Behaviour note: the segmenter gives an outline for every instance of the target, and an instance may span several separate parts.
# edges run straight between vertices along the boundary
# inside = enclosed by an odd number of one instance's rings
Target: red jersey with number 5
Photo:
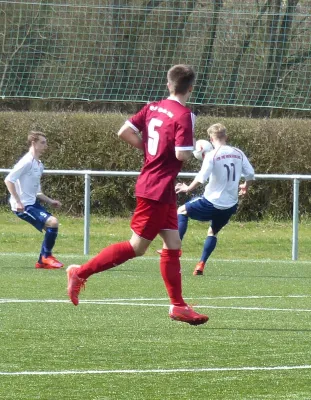
[[[136,183],[136,189],[135,193],[137,197],[141,197],[169,204],[176,202],[175,185],[175,180],[182,167],[182,162],[177,159],[175,153],[176,150],[186,151],[187,150],[193,150],[193,135],[195,117],[191,110],[184,106],[176,99],[169,98],[160,101],[147,104],[143,109],[126,122],[137,132],[141,132],[144,149],[144,164]]]

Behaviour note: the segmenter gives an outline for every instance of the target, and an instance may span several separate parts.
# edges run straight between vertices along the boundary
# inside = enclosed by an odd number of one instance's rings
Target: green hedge
[[[11,168],[17,159],[27,151],[26,140],[29,129],[43,130],[48,136],[49,148],[43,159],[46,169],[129,170],[139,171],[142,163],[142,156],[139,151],[131,148],[117,138],[116,133],[128,116],[117,113],[104,114],[90,113],[69,113],[1,112],[0,117],[0,137],[1,143],[0,168]],[[287,119],[273,119],[221,118],[202,116],[197,118],[196,131],[196,138],[206,138],[206,130],[212,123],[221,122],[228,128],[229,143],[242,149],[248,156],[258,174],[311,174],[311,156],[310,152],[311,126],[309,120]],[[288,181],[258,181],[253,186],[249,196],[241,200],[237,218],[241,220],[256,220],[266,216],[278,219],[291,217],[292,213],[292,183]],[[135,205],[134,191],[135,177],[97,177],[91,179],[91,202],[92,212],[107,215],[129,216]],[[84,177],[64,176],[47,176],[43,178],[42,185],[45,193],[62,201],[66,213],[78,215],[83,213],[84,191]],[[302,182],[300,186],[300,214],[309,214],[311,197],[310,195],[311,182]],[[200,168],[200,163],[194,158],[184,165],[183,171],[194,172]],[[2,179],[0,189],[0,202],[6,204],[8,195]],[[180,196],[179,202],[183,203],[187,197]]]

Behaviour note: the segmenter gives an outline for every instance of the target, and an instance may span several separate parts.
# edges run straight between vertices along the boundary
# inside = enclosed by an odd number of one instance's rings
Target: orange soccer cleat
[[[205,263],[202,261],[200,261],[196,266],[194,270],[193,275],[203,275],[204,267],[205,267]]]
[[[70,265],[67,269],[67,278],[68,282],[67,291],[69,298],[76,307],[79,303],[79,298],[78,298],[81,288],[85,289],[85,285],[86,281],[87,280],[79,278],[77,274],[77,269],[81,266],[79,265]]]
[[[41,261],[42,262],[37,262],[35,265],[36,268],[49,269],[59,269],[63,267],[64,265],[51,255],[46,257],[42,256]]]
[[[184,322],[185,322],[191,325],[198,325],[206,323],[209,319],[210,318],[206,315],[197,313],[189,306],[188,305],[184,306],[179,306],[171,305],[170,307],[169,314],[170,318],[177,321]]]

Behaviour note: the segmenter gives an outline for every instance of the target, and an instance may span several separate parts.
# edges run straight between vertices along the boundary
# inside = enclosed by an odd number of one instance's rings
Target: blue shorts
[[[41,232],[42,232],[47,220],[51,215],[39,202],[34,203],[36,204],[25,206],[25,211],[23,212],[18,212],[14,211],[14,212],[18,217],[34,226],[37,229]]]
[[[236,203],[233,207],[226,209],[218,209],[204,197],[197,197],[190,201],[185,204],[187,215],[192,219],[200,221],[211,221],[211,227],[213,230],[214,234],[217,234],[229,221],[232,215],[236,213],[238,205]]]

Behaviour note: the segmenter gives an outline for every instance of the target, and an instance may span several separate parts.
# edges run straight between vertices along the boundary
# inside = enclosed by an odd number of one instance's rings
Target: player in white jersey
[[[41,132],[31,131],[28,137],[29,152],[24,155],[17,163],[5,178],[5,183],[11,195],[10,200],[11,209],[18,217],[32,225],[41,232],[45,229],[45,234],[38,261],[35,265],[36,268],[53,269],[57,269],[63,266],[52,254],[52,250],[54,246],[58,232],[58,220],[45,209],[38,201],[42,201],[58,209],[62,204],[57,200],[51,199],[42,193],[40,181],[44,167],[39,158],[44,153],[47,148],[47,142],[45,134]]]
[[[189,186],[184,183],[178,183],[175,188],[176,193],[189,193],[208,180],[203,196],[194,199],[186,203],[178,208],[178,225],[180,237],[182,240],[187,230],[188,222],[188,218],[201,221],[211,221],[206,240],[205,239],[202,255],[199,263],[197,264],[193,273],[195,275],[203,275],[203,271],[207,260],[215,248],[217,243],[217,234],[229,221],[231,216],[236,213],[238,202],[238,195],[245,195],[251,183],[254,179],[254,169],[245,155],[240,149],[226,145],[227,138],[226,129],[223,125],[218,123],[211,126],[207,131],[214,149],[205,155],[201,169]],[[242,174],[245,180],[243,184],[239,184]]]

